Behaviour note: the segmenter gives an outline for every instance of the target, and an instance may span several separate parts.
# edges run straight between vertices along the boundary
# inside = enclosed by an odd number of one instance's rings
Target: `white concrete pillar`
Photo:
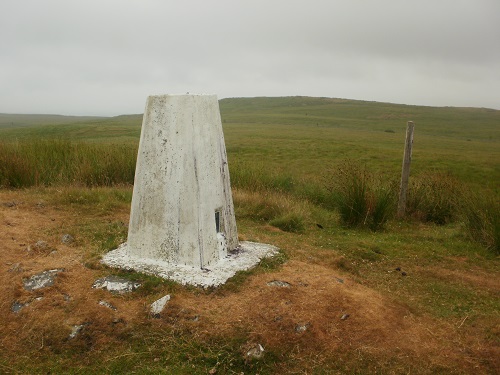
[[[238,246],[238,238],[232,198],[226,152],[217,97],[213,95],[188,95],[165,95],[148,97],[143,119],[135,177],[127,246],[127,254],[131,257],[156,260],[173,264],[204,268],[217,262]]]

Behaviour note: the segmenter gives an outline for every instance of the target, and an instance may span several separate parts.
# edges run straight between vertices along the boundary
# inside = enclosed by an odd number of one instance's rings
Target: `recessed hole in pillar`
[[[216,233],[219,233],[220,231],[220,211],[215,211],[215,219]]]

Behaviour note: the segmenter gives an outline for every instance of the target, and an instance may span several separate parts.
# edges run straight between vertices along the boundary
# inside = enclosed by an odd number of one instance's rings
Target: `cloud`
[[[61,0],[4,0],[0,6],[0,112],[87,114],[116,114],[141,112],[147,95],[160,93],[204,92],[217,93],[220,97],[298,95],[325,96],[431,105],[480,106],[500,108],[495,98],[500,82],[500,49],[496,48],[500,34],[500,24],[496,19],[500,11],[500,2],[493,0],[422,0],[336,1],[252,0],[233,1],[225,0],[149,0],[68,2]]]

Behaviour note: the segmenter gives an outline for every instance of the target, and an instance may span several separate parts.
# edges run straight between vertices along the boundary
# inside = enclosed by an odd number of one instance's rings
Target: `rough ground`
[[[102,267],[87,267],[89,241],[77,237],[75,244],[61,244],[61,236],[85,218],[91,217],[90,213],[77,214],[79,209],[47,203],[23,192],[0,191],[0,351],[6,357],[22,359],[27,354],[63,351],[74,326],[83,325],[85,334],[74,339],[85,351],[89,345],[97,354],[123,339],[123,330],[148,320],[155,326],[188,332],[194,337],[217,337],[245,333],[249,339],[241,349],[243,354],[254,345],[261,344],[266,351],[285,353],[302,366],[296,373],[307,373],[307,367],[316,368],[333,356],[339,361],[377,361],[395,373],[430,373],[434,371],[482,374],[500,370],[500,350],[483,339],[474,328],[456,321],[440,320],[414,311],[393,301],[390,297],[356,283],[348,274],[300,257],[294,257],[274,271],[252,273],[239,286],[209,292],[177,287],[161,318],[152,320],[147,313],[150,303],[163,295],[161,291],[151,294],[113,295],[106,291],[90,288],[96,279],[111,272]],[[54,286],[30,292],[23,289],[22,280],[46,269],[65,268],[57,277]],[[125,207],[112,212],[113,219],[128,222],[128,213]],[[31,303],[16,314],[10,310],[14,301]],[[498,281],[482,279],[474,281],[499,289]],[[289,287],[269,286],[268,282],[277,280],[289,282]],[[43,250],[32,246],[40,239],[50,245]],[[116,310],[98,304],[102,300],[109,302]],[[111,220],[102,213],[96,220]],[[7,367],[0,371],[9,372]],[[292,369],[281,370],[291,373]]]

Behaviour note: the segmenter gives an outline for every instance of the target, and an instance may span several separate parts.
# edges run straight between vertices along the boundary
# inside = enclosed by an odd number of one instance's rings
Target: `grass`
[[[0,187],[15,188],[34,186],[63,185],[104,186],[133,183],[135,169],[136,147],[125,145],[116,145],[112,147],[102,144],[77,143],[59,139],[31,139],[12,143],[0,142]]]
[[[45,297],[44,314],[36,315],[28,309],[17,317],[6,311],[1,326],[0,373],[30,372],[115,373],[268,373],[495,373],[497,368],[499,292],[498,281],[498,188],[500,182],[499,112],[485,109],[416,107],[336,99],[292,98],[225,99],[220,102],[240,239],[276,244],[281,250],[278,257],[262,261],[258,268],[240,273],[220,289],[201,291],[132,272],[113,272],[144,283],[143,289],[128,297],[109,297],[120,309],[112,316],[94,306],[86,285],[108,271],[98,261],[102,254],[125,240],[141,116],[89,119],[77,123],[68,118],[45,126],[42,119],[17,126],[15,116],[8,118],[12,125],[0,127],[0,174],[2,202],[15,202],[15,206],[0,206],[7,233],[29,224],[36,228],[6,235],[3,265],[19,262],[7,257],[22,250],[17,243],[11,246],[14,237],[20,241],[46,239],[66,261],[69,273]],[[392,218],[403,149],[405,123],[412,119],[416,124],[408,219],[399,220]],[[167,315],[157,320],[147,316],[147,304],[166,293],[173,294]],[[70,323],[79,318],[91,321],[82,337],[72,342],[66,340]],[[5,268],[3,298],[28,297],[11,285],[18,275]],[[23,255],[22,262],[35,269],[37,262],[52,262],[54,254]],[[262,343],[266,350],[261,360],[249,360],[244,354],[250,344]],[[280,278],[293,284],[289,290],[269,290],[264,282]],[[66,249],[55,244],[63,233],[71,233],[77,241]],[[304,334],[297,334],[293,327],[303,320],[312,324]],[[75,299],[66,304],[57,293],[69,290]],[[5,333],[22,326],[15,339]],[[344,322],[338,319],[346,311],[352,316]],[[78,273],[82,279],[71,282]]]

